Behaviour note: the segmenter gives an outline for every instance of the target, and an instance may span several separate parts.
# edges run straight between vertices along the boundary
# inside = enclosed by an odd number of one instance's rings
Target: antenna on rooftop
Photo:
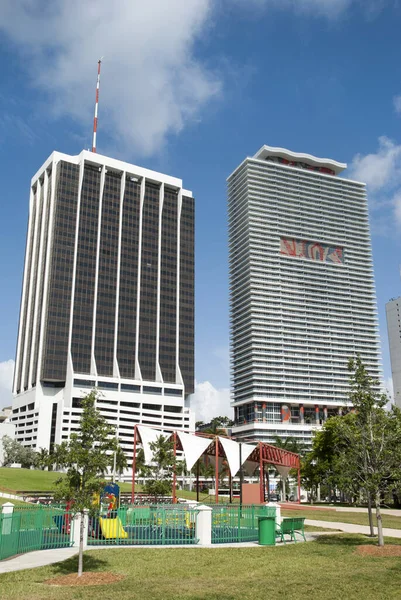
[[[96,91],[95,110],[93,128],[93,135],[92,152],[96,154],[96,135],[97,131],[98,113],[99,92],[100,82],[100,76],[101,64],[103,57],[101,57],[98,61],[98,67],[97,78]]]

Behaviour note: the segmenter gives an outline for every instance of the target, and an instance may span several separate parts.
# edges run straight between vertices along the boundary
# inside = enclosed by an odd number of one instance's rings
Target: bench
[[[305,518],[283,518],[280,526],[276,530],[276,537],[280,537],[282,542],[286,543],[285,535],[290,535],[290,540],[297,543],[296,534],[300,535],[306,541],[304,530],[304,524]]]

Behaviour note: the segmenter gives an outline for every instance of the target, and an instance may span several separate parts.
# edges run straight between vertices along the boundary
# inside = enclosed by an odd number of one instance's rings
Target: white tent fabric
[[[288,474],[291,469],[291,467],[284,466],[278,465],[274,465],[277,469],[280,475],[284,480],[287,478]]]
[[[177,430],[177,435],[180,440],[185,458],[187,470],[190,471],[198,459],[204,452],[212,442],[214,440],[193,435],[188,434]]]
[[[230,470],[232,478],[236,475],[240,468],[239,447],[239,443],[227,438],[220,437],[219,440],[224,450]],[[242,461],[243,465],[246,460],[247,460],[249,456],[256,447],[256,445],[246,444],[243,443],[241,450]]]
[[[257,446],[257,445],[242,443],[242,453],[241,451],[242,457],[242,463],[243,465],[248,458],[249,458],[250,454],[254,451]]]
[[[145,462],[146,465],[150,465],[152,462],[153,454],[150,448],[150,444],[157,441],[158,437],[161,435],[163,435],[162,432],[148,427],[142,426],[137,426],[137,430],[139,433],[141,440],[144,452]]]

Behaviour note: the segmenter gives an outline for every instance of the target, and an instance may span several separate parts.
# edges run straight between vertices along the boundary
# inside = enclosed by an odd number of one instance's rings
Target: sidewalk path
[[[50,550],[43,550],[26,553],[7,560],[0,561],[0,574],[3,573],[45,566],[66,560],[74,555],[79,551],[75,548],[71,547],[72,548],[62,548]]]
[[[354,512],[363,513],[367,514],[368,512],[367,508],[359,507],[337,507],[335,508],[336,512]],[[382,508],[380,512],[384,515],[389,515],[397,517],[401,517],[401,510],[399,509],[388,509]]]
[[[369,526],[357,525],[357,524],[337,522],[333,521],[313,520],[305,519],[305,525],[315,526],[327,529],[331,529],[340,530],[344,532],[351,533],[359,533],[367,535],[371,534]],[[383,532],[384,536],[396,538],[401,538],[401,529],[383,528]],[[377,527],[374,527],[375,534],[377,534]]]

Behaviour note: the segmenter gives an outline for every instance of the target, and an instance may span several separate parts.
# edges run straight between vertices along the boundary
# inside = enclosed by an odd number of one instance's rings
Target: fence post
[[[81,513],[77,513],[71,520],[71,526],[70,535],[71,545],[79,549],[80,536]],[[88,527],[89,519],[88,515],[89,513],[88,509],[84,509],[84,536],[83,543],[84,551],[88,546]]]
[[[12,523],[12,516],[14,508],[13,504],[9,502],[6,502],[2,507],[2,516],[3,514],[2,523],[2,529],[1,533],[4,535],[9,534],[11,533]]]
[[[210,545],[212,541],[212,508],[208,506],[204,505],[199,505],[195,508],[199,511],[196,516],[195,535],[198,540],[198,545]]]

